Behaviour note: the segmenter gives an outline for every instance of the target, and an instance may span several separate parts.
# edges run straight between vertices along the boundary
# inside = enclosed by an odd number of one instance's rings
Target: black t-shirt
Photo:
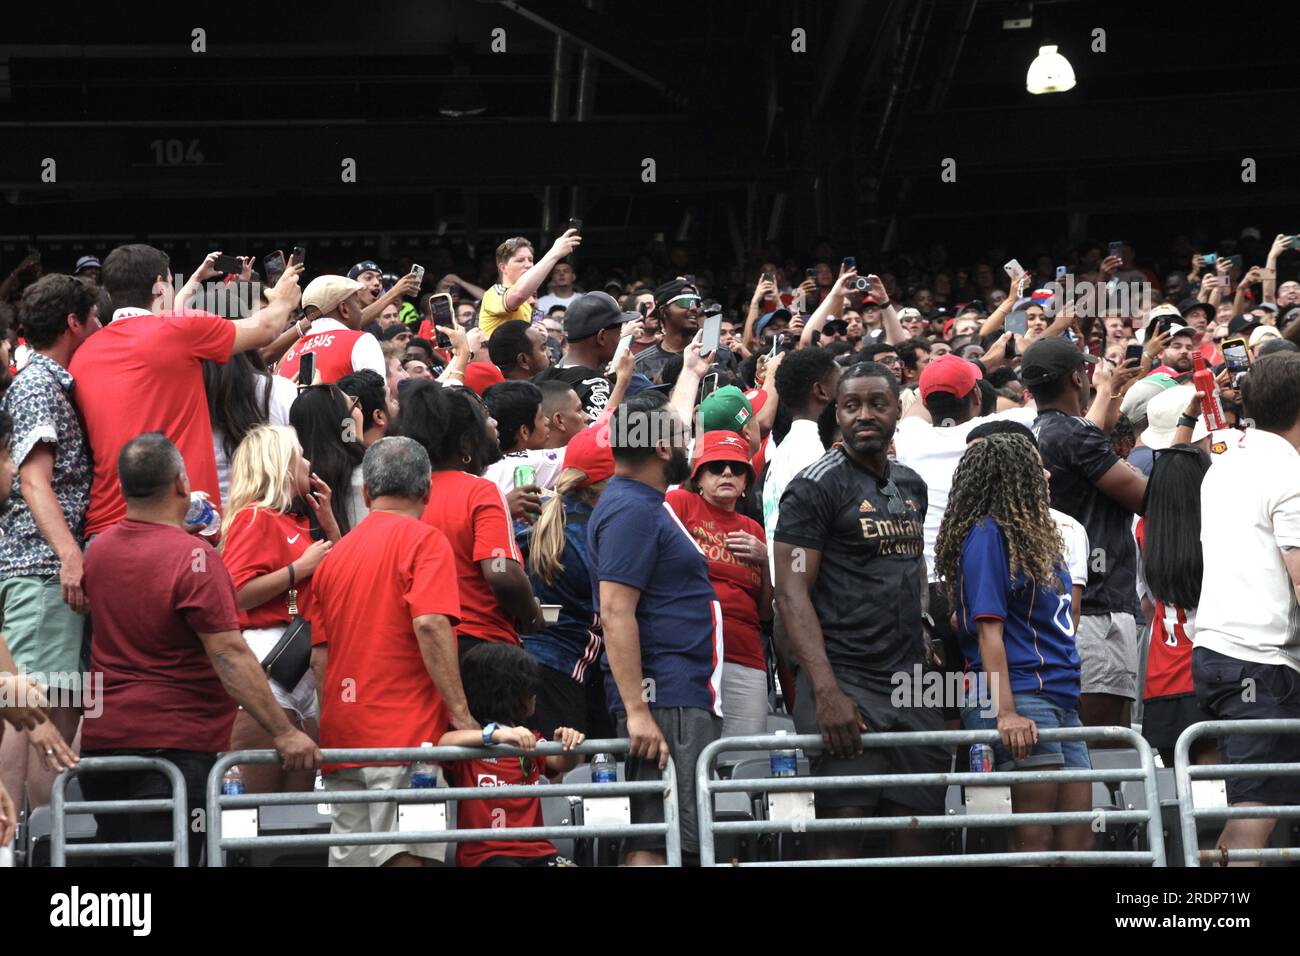
[[[1136,548],[1131,529],[1133,514],[1096,488],[1096,483],[1120,458],[1113,450],[1107,436],[1095,425],[1085,419],[1050,408],[1039,415],[1032,426],[1045,467],[1051,472],[1050,489],[1052,507],[1069,515],[1083,524],[1089,539],[1089,573],[1081,608],[1083,614],[1129,613],[1133,612],[1136,581]]]
[[[595,370],[583,366],[551,367],[533,376],[533,382],[539,384],[544,381],[557,380],[565,382],[574,388],[587,415],[589,422],[593,422],[605,408],[612,391],[612,385],[609,379]]]
[[[883,481],[837,448],[833,448],[789,483],[781,497],[775,541],[821,551],[820,570],[810,596],[823,632],[828,659],[834,671],[853,682],[890,691],[892,675],[923,661],[919,561],[923,554],[923,526],[928,503],[926,484],[915,471],[891,461]],[[897,491],[893,499],[882,490],[891,480]]]
[[[637,353],[634,370],[645,375],[653,382],[657,382],[657,378],[661,370],[673,357],[682,353],[665,351],[658,343]],[[731,351],[723,347],[719,347],[711,363],[710,371],[720,371],[738,373],[739,363]]]

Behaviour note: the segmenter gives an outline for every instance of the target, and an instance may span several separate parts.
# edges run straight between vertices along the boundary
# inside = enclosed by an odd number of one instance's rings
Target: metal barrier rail
[[[1198,722],[1189,726],[1178,738],[1175,748],[1175,774],[1185,865],[1198,868],[1203,861],[1238,862],[1276,860],[1293,862],[1300,859],[1300,847],[1249,849],[1225,849],[1199,850],[1196,819],[1300,819],[1300,806],[1279,806],[1196,808],[1192,796],[1192,781],[1198,779],[1226,779],[1232,777],[1300,776],[1300,763],[1234,764],[1197,765],[1190,762],[1190,747],[1196,739],[1210,735],[1300,733],[1300,720],[1273,718],[1254,720],[1222,720]]]
[[[667,866],[682,866],[676,768],[670,759],[660,781],[600,783],[555,783],[490,787],[349,791],[320,791],[226,795],[220,793],[223,775],[232,764],[277,763],[280,756],[273,750],[231,752],[221,756],[211,771],[207,785],[207,866],[224,866],[224,850],[469,842],[502,839],[501,828],[338,834],[314,834],[261,837],[225,838],[221,831],[221,810],[277,805],[364,803],[424,804],[468,800],[566,796],[613,797],[653,794],[663,797],[663,823],[510,828],[507,832],[511,840],[574,839],[588,837],[620,838],[651,835],[664,837]],[[626,754],[630,748],[629,740],[590,740],[568,751],[556,742],[539,743],[531,752],[507,746],[344,749],[322,750],[325,764],[442,762],[499,757],[597,754]]]
[[[777,792],[880,788],[893,786],[1006,785],[1021,783],[1116,782],[1139,780],[1145,784],[1146,810],[1095,810],[1033,814],[973,814],[961,816],[901,816],[810,819],[797,823],[801,832],[990,828],[1035,824],[1093,823],[1100,812],[1105,823],[1145,823],[1147,831],[1149,851],[1064,851],[787,861],[741,862],[738,866],[983,866],[995,864],[1123,864],[1166,865],[1153,755],[1147,742],[1133,730],[1116,726],[1040,729],[1039,740],[1125,742],[1138,751],[1141,767],[1085,770],[1031,770],[982,773],[958,772],[848,776],[713,779],[712,772],[717,756],[724,751],[772,751],[798,748],[810,753],[823,750],[820,735],[760,735],[719,739],[704,748],[696,768],[701,866],[730,865],[715,861],[715,834],[753,834],[792,832],[791,821],[714,821],[713,794],[723,792]],[[941,731],[862,734],[863,747],[890,747],[992,743],[1000,739],[996,730],[962,731]]]
[[[175,764],[160,758],[137,756],[82,757],[76,767],[58,774],[54,779],[51,801],[51,867],[66,867],[68,856],[124,856],[172,853],[175,867],[188,867],[187,791],[183,776]],[[72,813],[89,813],[100,814],[158,812],[172,812],[172,837],[170,841],[75,844],[69,845],[66,840],[66,815]],[[85,772],[106,772],[154,769],[168,777],[172,787],[172,798],[105,801],[66,801],[66,786],[73,777]]]

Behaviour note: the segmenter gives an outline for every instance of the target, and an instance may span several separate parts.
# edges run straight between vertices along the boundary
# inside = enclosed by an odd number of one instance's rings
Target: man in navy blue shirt
[[[664,501],[667,488],[690,477],[686,447],[688,430],[659,393],[643,392],[618,407],[610,422],[610,439],[616,469],[588,522],[588,543],[596,605],[606,644],[606,689],[619,734],[632,742],[624,776],[628,780],[656,780],[671,754],[676,766],[683,854],[698,853],[694,769],[701,750],[721,734],[720,676],[723,658],[720,608],[708,576],[707,558]],[[629,840],[625,860],[628,865],[661,865],[666,861],[661,837]],[[657,797],[632,797],[632,818],[635,823],[662,821],[662,801]]]

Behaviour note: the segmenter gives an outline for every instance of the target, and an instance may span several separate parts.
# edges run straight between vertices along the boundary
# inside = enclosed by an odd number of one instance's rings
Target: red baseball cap
[[[487,388],[494,384],[505,381],[504,376],[496,365],[487,361],[475,361],[468,364],[465,369],[463,379],[465,386],[481,396]]]
[[[587,477],[580,487],[588,487],[614,475],[614,459],[610,439],[610,428],[608,416],[596,423],[577,433],[565,446],[564,468],[575,468],[585,473]]]
[[[733,431],[716,430],[703,433],[695,449],[695,457],[692,468],[692,476],[696,475],[701,466],[710,462],[723,461],[738,463],[744,466],[751,481],[754,480],[749,443],[744,437]]]
[[[954,355],[948,354],[930,361],[922,372],[919,383],[920,394],[923,400],[935,392],[945,392],[958,397],[963,397],[969,394],[983,376],[981,370],[973,363]]]
[[[744,391],[744,396],[750,402],[754,416],[758,414],[764,405],[767,399],[767,392],[762,389],[757,388]]]

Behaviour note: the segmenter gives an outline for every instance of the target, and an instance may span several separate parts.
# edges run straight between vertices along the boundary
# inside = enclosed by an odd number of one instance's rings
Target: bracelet
[[[294,589],[296,576],[294,567],[292,561],[287,565],[287,569],[289,577],[289,590]]]
[[[1197,423],[1196,419],[1184,413],[1182,413],[1177,421],[1177,427],[1185,427],[1194,429]]]

